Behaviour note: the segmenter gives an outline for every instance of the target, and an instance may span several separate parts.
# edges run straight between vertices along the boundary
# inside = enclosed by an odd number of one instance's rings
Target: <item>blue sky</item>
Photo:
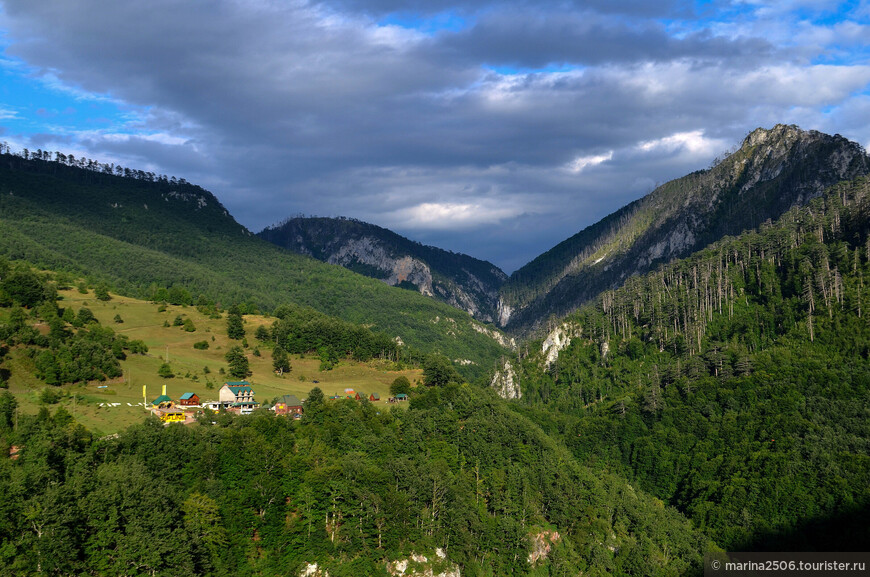
[[[490,260],[509,272],[560,241],[667,180],[704,167],[755,128],[788,122],[870,144],[870,8],[867,3],[805,0],[766,1],[652,2],[637,0],[538,1],[334,0],[277,3],[264,0],[216,0],[207,4],[164,0],[143,4],[125,3],[0,0],[0,138],[14,147],[55,150],[185,178],[212,190],[241,223],[256,231],[291,214],[346,215],[388,227],[414,239]]]

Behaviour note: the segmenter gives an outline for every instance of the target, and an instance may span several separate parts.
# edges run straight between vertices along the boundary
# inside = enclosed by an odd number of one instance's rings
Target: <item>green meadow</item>
[[[34,376],[36,372],[32,361],[14,349],[6,363],[11,372],[10,391],[17,396],[22,413],[36,413],[42,405],[40,395],[45,388],[57,389],[65,394],[59,402],[85,426],[98,433],[112,434],[140,421],[148,414],[143,405],[143,386],[147,393],[145,400],[149,403],[161,394],[164,386],[168,395],[177,401],[186,392],[196,393],[203,402],[216,399],[223,382],[234,380],[226,374],[227,366],[224,356],[228,349],[242,341],[228,339],[226,332],[226,316],[212,318],[199,312],[195,307],[163,305],[116,295],[108,301],[99,301],[91,290],[85,295],[74,289],[59,291],[59,306],[77,311],[84,307],[90,309],[102,325],[130,338],[143,340],[150,348],[146,355],[129,354],[121,363],[124,373],[122,378],[101,382],[50,387]],[[246,379],[253,385],[256,401],[263,403],[285,394],[294,394],[303,400],[314,386],[320,387],[326,396],[343,393],[347,387],[366,394],[378,393],[385,405],[391,382],[402,374],[415,384],[422,380],[422,369],[395,371],[391,363],[379,360],[363,363],[343,359],[330,371],[321,371],[318,356],[291,355],[292,372],[279,376],[272,371],[272,343],[256,341],[254,334],[259,325],[269,326],[276,319],[247,314],[244,318],[248,346],[245,350],[252,374]],[[192,321],[196,330],[191,333],[174,324],[178,316]],[[171,379],[158,376],[158,369],[167,359],[174,375]],[[193,344],[202,341],[208,342],[208,350],[195,349]],[[116,315],[124,322],[116,322]]]

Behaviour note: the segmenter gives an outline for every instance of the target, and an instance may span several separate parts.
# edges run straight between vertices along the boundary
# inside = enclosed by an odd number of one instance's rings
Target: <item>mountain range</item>
[[[491,263],[414,242],[382,228],[351,219],[293,218],[259,232],[259,236],[289,250],[344,267],[391,284],[411,288],[463,310],[485,322],[491,322],[515,335],[525,335],[542,328],[549,319],[566,315],[605,290],[618,287],[630,277],[650,271],[674,259],[685,257],[724,237],[753,229],[767,220],[775,220],[792,206],[805,204],[835,183],[868,174],[870,163],[863,147],[838,135],[833,136],[779,124],[771,129],[756,129],[747,136],[740,147],[712,167],[671,181],[570,237],[508,276]]]
[[[870,531],[863,520],[870,509],[870,490],[864,480],[870,476],[870,395],[870,324],[867,320],[870,270],[870,179],[863,177],[833,185],[808,203],[791,207],[780,218],[734,237],[726,237],[685,258],[675,260],[645,274],[630,277],[619,289],[607,290],[557,323],[542,338],[525,341],[516,355],[507,359],[491,384],[500,394],[527,408],[587,464],[620,471],[638,486],[682,511],[727,551],[760,548],[770,551],[864,549],[870,544]]]
[[[870,164],[863,148],[847,139],[783,125],[752,131],[739,148],[712,167],[669,182],[564,241],[508,276],[486,261],[417,243],[383,228],[346,218],[292,218],[255,235],[236,222],[212,193],[189,183],[60,155],[61,161],[5,154],[0,167],[0,221],[5,223],[0,251],[51,268],[81,272],[137,296],[146,296],[158,286],[186,285],[196,295],[248,303],[268,310],[284,302],[310,307],[351,322],[367,324],[424,351],[442,352],[479,378],[512,346],[512,338],[500,332],[496,326],[515,336],[539,334],[557,319],[632,277],[688,255],[724,237],[749,230],[819,196],[828,185],[867,174]]]
[[[0,283],[0,363],[14,393],[0,391],[0,456],[0,490],[10,496],[0,507],[0,566],[15,573],[123,573],[131,568],[155,574],[453,575],[702,574],[702,553],[719,551],[866,550],[870,543],[866,514],[870,511],[870,322],[870,182],[867,156],[860,146],[841,137],[781,125],[751,132],[738,149],[711,167],[674,180],[555,246],[507,278],[490,263],[415,243],[386,230],[350,219],[293,219],[255,235],[236,222],[214,195],[190,183],[76,160],[0,155],[0,257]],[[90,284],[179,306],[198,305],[221,320],[220,308],[270,312],[281,320],[257,337],[257,352],[299,340],[298,354],[330,359],[322,338],[329,331],[417,352],[446,354],[455,367],[445,367],[438,355],[395,354],[424,375],[403,408],[324,397],[312,388],[300,422],[261,412],[250,416],[210,415],[193,428],[165,426],[153,420],[102,439],[83,429],[65,409],[18,416],[16,394],[35,398],[49,360],[62,364],[99,352],[108,360],[134,354],[134,344],[84,320],[56,296],[59,279],[78,275]],[[31,271],[30,264],[53,270],[49,275]]]
[[[481,321],[492,323],[496,320],[500,288],[509,277],[494,264],[465,255],[414,242],[387,229],[353,219],[341,218],[295,217],[261,231],[258,236],[283,248],[326,262],[339,265],[361,274],[382,280],[389,285],[412,289],[465,311]]]
[[[0,255],[30,262],[55,271],[68,271],[136,297],[151,298],[159,288],[189,291],[192,303],[205,299],[224,304],[246,304],[250,310],[272,311],[279,305],[306,306],[350,322],[363,324],[423,352],[438,352],[451,358],[468,378],[477,378],[489,371],[511,341],[495,328],[475,320],[465,312],[409,290],[403,290],[329,264],[282,249],[257,237],[236,221],[213,194],[193,184],[65,157],[60,161],[6,154],[0,157]]]

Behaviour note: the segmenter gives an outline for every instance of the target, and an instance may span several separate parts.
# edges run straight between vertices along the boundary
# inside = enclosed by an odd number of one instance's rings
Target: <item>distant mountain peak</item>
[[[743,149],[750,148],[767,142],[773,140],[793,140],[803,135],[808,135],[812,133],[821,134],[814,131],[804,131],[795,125],[778,124],[769,129],[761,127],[757,128],[748,134],[744,140],[742,146]]]
[[[727,235],[735,235],[778,217],[794,205],[802,205],[821,194],[828,187],[842,180],[850,180],[870,172],[867,155],[861,146],[841,136],[803,130],[793,125],[779,124],[770,129],[758,128],[748,134],[739,148],[712,167],[665,183],[650,193],[564,241],[515,272],[501,290],[500,315],[500,324],[516,332],[528,332],[553,315],[564,315],[603,291],[620,286],[629,277],[647,272],[659,264],[688,255]]]
[[[458,308],[485,322],[497,321],[498,291],[508,276],[492,263],[410,240],[382,227],[351,218],[293,217],[260,232],[258,236],[283,248],[333,264],[339,265],[364,275],[381,280],[390,285],[412,289]]]

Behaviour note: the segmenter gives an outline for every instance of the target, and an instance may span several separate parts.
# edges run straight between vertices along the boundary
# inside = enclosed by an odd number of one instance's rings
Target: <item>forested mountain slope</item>
[[[507,275],[491,263],[412,241],[382,227],[347,218],[295,217],[262,231],[257,235],[283,248],[333,264],[337,264],[354,271],[383,281],[390,285],[413,289],[458,308],[485,322],[495,322],[497,314],[498,290],[507,279]]]
[[[323,400],[314,390],[308,397],[301,423],[262,412],[246,417],[219,416],[197,427],[165,426],[152,419],[113,438],[95,439],[64,411],[21,417],[14,428],[8,398],[0,393],[0,508],[0,572],[7,574],[119,574],[247,576],[264,575],[294,576],[314,561],[333,576],[388,576],[388,563],[406,559],[421,554],[447,568],[460,568],[462,576],[643,574],[664,575],[700,574],[701,554],[716,547],[680,514],[615,476],[582,467],[566,449],[490,393],[467,385],[432,388],[414,399],[408,409],[379,410],[367,402]],[[15,459],[6,458],[10,443],[19,448]]]
[[[160,287],[181,286],[197,299],[199,295],[222,304],[250,303],[252,308],[270,310],[283,303],[305,305],[355,323],[364,323],[425,351],[439,351],[453,359],[473,361],[463,367],[470,376],[489,369],[504,349],[490,335],[501,336],[454,308],[410,291],[398,289],[340,268],[286,251],[258,238],[238,224],[211,193],[188,183],[108,166],[102,172],[97,165],[89,169],[71,160],[51,161],[4,154],[0,156],[0,255],[25,260],[51,269],[87,275],[96,282],[107,282],[123,293],[148,298]]]
[[[618,290],[607,291],[560,323],[545,341],[529,344],[519,361],[510,364],[511,380],[520,383],[522,402],[551,431],[558,430],[581,461],[621,471],[648,491],[681,510],[726,549],[768,548],[774,550],[865,550],[870,544],[866,513],[870,506],[870,325],[870,181],[862,178],[834,186],[823,196],[786,212],[779,220],[736,238],[725,238],[699,253],[629,280]]]
[[[696,172],[664,184],[645,197],[627,206],[558,245],[515,272],[501,290],[500,325],[514,332],[526,333],[552,316],[562,316],[606,290],[619,286],[632,276],[652,270],[659,264],[688,255],[727,235],[735,235],[754,228],[769,219],[776,219],[793,205],[802,205],[821,194],[826,187],[867,174],[870,164],[862,147],[839,136],[832,136],[778,124],[771,130],[758,129],[749,134],[739,149],[711,169]]]
[[[0,362],[14,359],[13,379],[0,363],[0,503],[0,575],[61,574],[233,575],[297,575],[313,562],[333,576],[382,575],[407,564],[421,576],[427,568],[460,570],[462,575],[594,575],[636,573],[670,575],[699,574],[701,554],[717,547],[677,512],[612,474],[601,474],[579,464],[566,448],[489,391],[452,380],[411,388],[408,409],[376,403],[324,399],[321,390],[307,390],[302,423],[261,410],[249,418],[205,412],[195,426],[165,425],[154,418],[104,438],[75,423],[101,390],[119,405],[136,399],[143,377],[138,364],[136,388],[110,380],[112,391],[96,384],[122,376],[122,360],[145,359],[149,348],[122,327],[141,323],[127,299],[105,294],[76,293],[84,299],[97,299],[96,312],[73,304],[72,290],[56,290],[65,275],[34,272],[26,263],[0,261]],[[395,344],[358,327],[346,326],[306,310],[283,306],[275,312],[279,319],[248,327],[250,338],[266,351],[276,342],[290,352],[307,354],[331,341],[337,351],[361,345],[352,355],[361,361]],[[193,332],[212,333],[211,348],[227,348],[228,376],[242,379],[230,358],[232,322],[217,315],[215,326],[198,316]],[[144,306],[178,320],[157,329],[152,317],[145,337],[155,346],[155,331],[186,333],[194,308]],[[290,384],[272,381],[255,370],[258,392],[267,399]],[[46,385],[36,402],[20,384],[29,370]],[[173,368],[189,367],[177,342],[173,347]],[[55,408],[66,393],[80,401]],[[424,383],[441,382],[428,378],[429,365],[423,361]],[[196,307],[214,313],[214,304]],[[34,401],[42,407],[34,416]]]

